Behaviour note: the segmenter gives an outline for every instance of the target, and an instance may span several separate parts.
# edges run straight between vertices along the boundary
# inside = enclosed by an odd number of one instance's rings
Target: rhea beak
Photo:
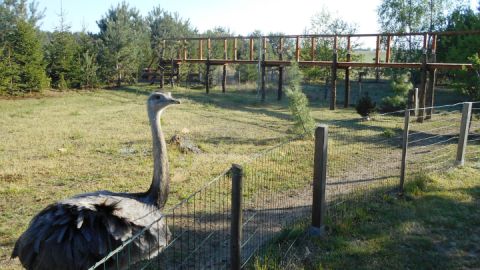
[[[172,98],[171,97],[170,102],[173,104],[181,104],[180,100]]]

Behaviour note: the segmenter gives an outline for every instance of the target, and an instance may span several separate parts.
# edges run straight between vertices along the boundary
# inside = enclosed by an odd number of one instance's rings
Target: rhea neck
[[[150,201],[156,204],[159,208],[163,208],[167,200],[169,189],[169,168],[166,145],[165,138],[161,128],[161,116],[164,109],[158,110],[153,110],[148,107],[148,111],[151,128],[153,145],[153,152],[154,166],[152,182],[148,193],[148,197]]]

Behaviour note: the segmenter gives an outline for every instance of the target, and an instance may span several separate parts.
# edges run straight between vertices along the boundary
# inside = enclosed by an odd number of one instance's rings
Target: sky
[[[145,16],[156,6],[160,5],[163,9],[173,12],[178,12],[182,18],[188,19],[201,32],[219,26],[228,28],[237,35],[247,35],[257,29],[266,34],[272,32],[282,32],[286,34],[298,34],[303,33],[304,29],[309,26],[311,18],[314,14],[320,12],[324,7],[334,14],[348,22],[357,24],[359,33],[376,33],[380,31],[377,25],[376,9],[381,0],[295,0],[291,1],[277,0],[168,0],[161,1],[157,0],[125,0],[131,7],[135,7]],[[87,31],[94,33],[99,32],[96,23],[106,12],[109,8],[123,1],[119,0],[38,0],[40,9],[45,8],[45,17],[41,23],[41,29],[51,31],[59,24],[59,16],[62,5],[65,14],[66,21],[71,27],[71,31],[81,31],[84,26]],[[469,0],[474,9],[478,0]]]

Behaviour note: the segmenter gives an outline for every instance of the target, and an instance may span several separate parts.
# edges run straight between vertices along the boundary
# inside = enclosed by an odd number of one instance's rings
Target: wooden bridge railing
[[[265,67],[279,67],[279,80],[278,99],[282,99],[282,80],[284,67],[290,65],[292,61],[296,61],[301,66],[310,66],[327,67],[332,69],[331,88],[331,101],[330,108],[335,110],[336,102],[336,93],[337,69],[345,69],[345,101],[344,106],[348,107],[350,87],[350,68],[403,68],[420,69],[421,73],[420,100],[420,107],[433,106],[434,89],[437,69],[443,70],[473,68],[470,63],[436,63],[437,39],[441,36],[470,35],[480,35],[480,30],[453,32],[392,33],[370,34],[307,35],[255,36],[194,37],[171,39],[164,39],[161,57],[159,63],[161,71],[163,65],[189,63],[206,64],[206,91],[209,92],[210,84],[210,66],[223,65],[222,91],[225,92],[226,82],[226,64],[260,64],[262,70],[261,74],[262,86],[262,101],[265,101]],[[420,42],[421,48],[416,46],[415,50],[421,50],[421,60],[417,62],[392,62],[392,42],[397,38],[401,39],[405,37],[415,38],[415,42]],[[352,42],[353,38],[375,38],[376,42],[374,62],[366,62],[352,61]],[[318,40],[326,40],[332,44],[331,50],[333,55],[331,60],[320,59],[317,44]],[[212,51],[212,42],[223,42],[223,51],[222,55],[215,55]],[[269,41],[277,48],[273,52],[276,57],[267,57],[267,45]],[[307,59],[302,58],[302,42],[311,48]],[[165,58],[164,51],[171,47],[178,49],[176,55]],[[339,62],[338,51],[342,49],[345,56]],[[293,48],[286,48],[286,40],[290,41],[287,46]],[[221,45],[216,47],[218,51],[222,49]],[[339,45],[342,40],[344,48]],[[256,41],[258,46],[257,51],[255,47]],[[239,44],[246,45],[239,48]],[[208,43],[205,49],[204,42]],[[385,49],[382,54],[382,45]]]

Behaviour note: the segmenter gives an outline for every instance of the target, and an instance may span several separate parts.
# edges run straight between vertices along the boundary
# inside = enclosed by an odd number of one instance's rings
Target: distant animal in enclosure
[[[150,95],[147,102],[148,115],[150,122],[153,140],[153,155],[154,161],[153,178],[149,190],[143,193],[116,193],[108,191],[100,191],[78,195],[55,203],[47,207],[33,218],[28,228],[17,241],[12,254],[12,258],[18,257],[25,268],[38,270],[71,269],[87,269],[107,255],[112,251],[141,230],[145,230],[144,234],[133,241],[128,248],[117,256],[113,256],[111,260],[107,261],[106,268],[124,268],[129,264],[133,264],[143,259],[145,255],[150,256],[156,256],[166,245],[171,235],[161,212],[166,203],[169,191],[169,168],[165,138],[161,128],[160,117],[165,108],[170,105],[181,103],[168,93],[155,92]]]

